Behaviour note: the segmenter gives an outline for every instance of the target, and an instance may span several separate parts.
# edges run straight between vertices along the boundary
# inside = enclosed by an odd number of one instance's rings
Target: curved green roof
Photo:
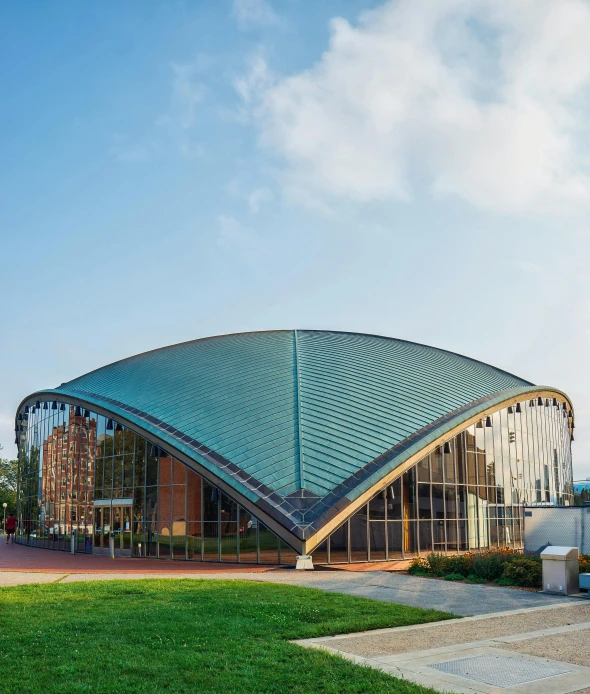
[[[390,450],[400,446],[423,446],[433,425],[451,417],[461,417],[475,403],[532,390],[533,384],[496,368],[450,352],[397,339],[363,334],[309,330],[287,330],[227,335],[196,340],[151,351],[105,366],[44,393],[56,398],[67,396],[99,405],[152,433],[193,458],[255,503],[278,510],[292,526],[305,527],[332,507],[355,497],[382,471],[374,466]],[[393,456],[387,466],[399,464]]]

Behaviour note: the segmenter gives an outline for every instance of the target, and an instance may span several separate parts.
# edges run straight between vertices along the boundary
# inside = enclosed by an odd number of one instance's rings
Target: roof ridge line
[[[298,330],[294,328],[295,373],[297,406],[298,440],[299,476],[300,482],[300,489],[305,489],[304,465],[301,416],[300,372],[298,342]]]

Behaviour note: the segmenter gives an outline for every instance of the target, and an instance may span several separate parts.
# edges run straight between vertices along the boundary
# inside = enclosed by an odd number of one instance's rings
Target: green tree
[[[590,489],[585,489],[583,488],[580,493],[574,493],[574,506],[581,506],[585,505],[590,504]]]
[[[3,516],[3,504],[7,502],[7,515],[10,513],[16,513],[16,496],[17,486],[18,464],[18,460],[9,460],[4,458],[0,458],[0,509],[1,519]]]

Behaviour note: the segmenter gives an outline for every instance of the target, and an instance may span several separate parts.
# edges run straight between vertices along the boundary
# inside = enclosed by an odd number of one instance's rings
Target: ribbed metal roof
[[[530,383],[492,366],[440,349],[391,338],[361,334],[308,330],[245,333],[207,338],[158,349],[111,364],[45,392],[92,401],[139,424],[197,459],[255,502],[262,495],[276,508],[288,497],[282,508],[294,524],[298,524],[296,497],[320,500],[357,479],[369,463],[432,423],[474,402],[510,389],[524,392],[532,387]]]

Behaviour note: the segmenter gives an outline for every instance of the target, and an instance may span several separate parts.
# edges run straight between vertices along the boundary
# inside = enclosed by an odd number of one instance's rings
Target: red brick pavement
[[[131,573],[185,573],[232,572],[263,572],[280,568],[276,566],[248,564],[199,562],[140,558],[114,558],[85,554],[71,554],[67,552],[51,550],[16,544],[6,545],[5,535],[0,535],[0,571],[60,573],[110,573],[114,572]]]

